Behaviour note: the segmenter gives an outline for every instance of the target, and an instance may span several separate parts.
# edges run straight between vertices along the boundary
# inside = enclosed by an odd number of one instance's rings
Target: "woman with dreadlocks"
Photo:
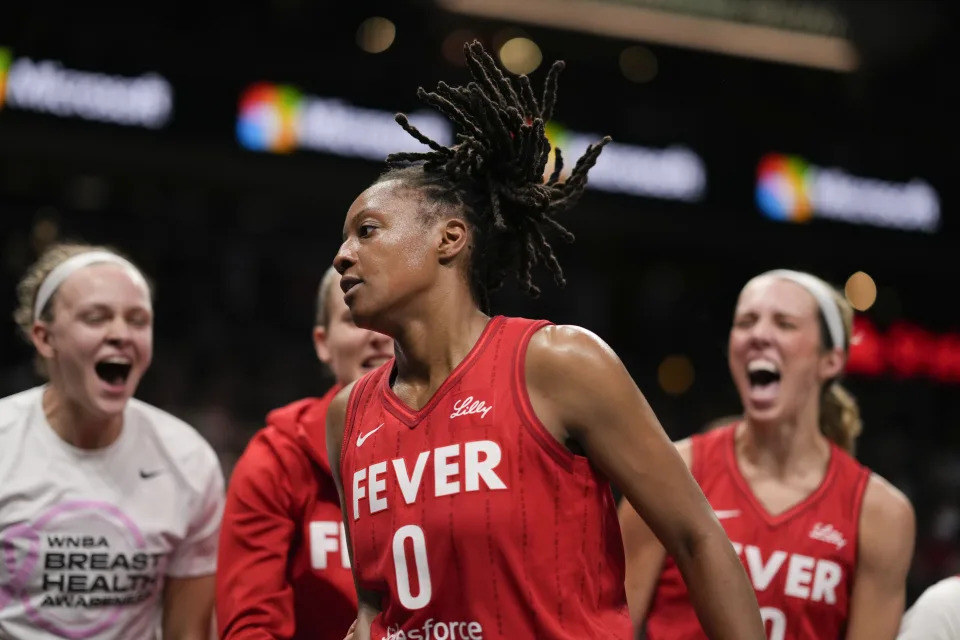
[[[543,132],[554,106],[560,62],[550,68],[541,107],[525,75],[509,81],[477,42],[464,49],[474,81],[461,88],[440,83],[435,94],[419,89],[418,96],[444,113],[461,128],[456,146],[446,148],[420,134],[401,114],[396,120],[432,152],[388,156],[389,170],[354,201],[346,216],[343,243],[334,261],[355,323],[394,337],[396,358],[343,390],[328,409],[327,449],[341,497],[359,600],[356,639],[629,639],[632,635],[625,598],[623,549],[609,480],[617,484],[673,554],[689,584],[696,609],[710,638],[762,640],[758,605],[741,566],[712,511],[619,358],[596,336],[577,327],[488,315],[489,293],[512,272],[535,295],[531,268],[544,261],[562,285],[562,273],[545,235],[550,230],[572,239],[555,217],[575,204],[606,139],[588,149],[566,181],[560,181],[561,162],[545,184],[543,176],[550,147]]]

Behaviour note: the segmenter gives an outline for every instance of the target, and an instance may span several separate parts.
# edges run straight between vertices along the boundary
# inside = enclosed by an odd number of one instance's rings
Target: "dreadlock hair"
[[[395,119],[413,138],[430,147],[431,151],[391,154],[386,158],[387,169],[377,181],[397,180],[447,211],[451,206],[464,213],[472,229],[469,281],[473,297],[484,312],[489,312],[489,295],[503,284],[508,275],[515,272],[522,290],[536,298],[541,290],[533,283],[532,270],[538,264],[545,263],[559,286],[566,284],[562,269],[545,232],[552,230],[571,243],[575,236],[556,220],[557,215],[575,206],[587,183],[587,175],[609,137],[589,147],[566,180],[560,180],[563,163],[561,151],[556,149],[555,168],[547,181],[543,179],[551,148],[545,134],[545,124],[551,117],[556,103],[557,79],[565,63],[556,60],[547,74],[542,100],[538,103],[527,75],[520,75],[515,81],[507,77],[477,40],[464,46],[465,57],[473,80],[466,85],[452,87],[441,81],[433,93],[418,87],[417,97],[441,112],[458,128],[455,145],[446,148],[423,134],[401,113]]]

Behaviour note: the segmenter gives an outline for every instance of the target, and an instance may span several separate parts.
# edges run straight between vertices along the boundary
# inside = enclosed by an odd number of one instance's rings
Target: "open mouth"
[[[361,366],[365,369],[371,370],[376,368],[380,366],[389,361],[392,356],[379,355],[368,358],[362,361]]]
[[[109,358],[95,363],[95,371],[98,377],[109,384],[118,386],[126,383],[132,368],[132,363],[128,360],[117,358]]]
[[[772,400],[776,395],[779,390],[781,375],[779,368],[774,362],[764,359],[757,359],[748,363],[747,371],[752,397],[757,400]]]
[[[766,361],[753,361],[748,366],[748,377],[752,387],[763,387],[779,381],[781,376],[779,371],[773,364]]]

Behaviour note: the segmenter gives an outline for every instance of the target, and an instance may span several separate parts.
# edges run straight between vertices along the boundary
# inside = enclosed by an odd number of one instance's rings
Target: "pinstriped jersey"
[[[406,406],[391,390],[392,361],[358,381],[349,399],[341,458],[341,479],[359,586],[382,594],[382,611],[372,624],[372,638],[393,640],[539,638],[581,640],[632,637],[624,589],[624,559],[614,500],[608,483],[590,464],[558,443],[535,416],[525,387],[525,354],[531,335],[549,323],[516,318],[493,317],[472,349],[420,411]]]
[[[859,520],[864,491],[871,472],[833,443],[826,473],[819,487],[805,499],[781,514],[771,515],[754,495],[738,467],[735,451],[735,424],[692,437],[693,460],[691,470],[732,542],[754,587],[769,640],[837,640],[845,636],[851,594],[856,567]],[[658,582],[647,621],[648,640],[706,640],[690,603],[686,587],[675,563],[668,557]]]

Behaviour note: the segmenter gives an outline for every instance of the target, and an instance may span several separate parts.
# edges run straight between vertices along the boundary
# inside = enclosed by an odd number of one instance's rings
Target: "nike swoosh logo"
[[[158,470],[149,472],[142,469],[139,472],[141,479],[149,479],[156,476],[162,472],[162,470]]]
[[[381,428],[385,423],[381,423],[379,426],[365,434],[359,434],[357,440],[357,447],[362,446],[365,441],[373,434]]]
[[[741,512],[738,508],[737,510],[715,510],[716,517],[720,520],[732,518],[739,516]]]

